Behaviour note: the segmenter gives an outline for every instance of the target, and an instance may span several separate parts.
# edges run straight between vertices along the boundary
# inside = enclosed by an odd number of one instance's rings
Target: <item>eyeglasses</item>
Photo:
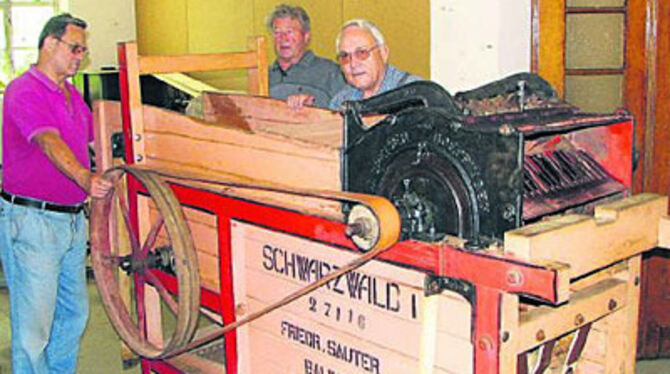
[[[340,51],[337,55],[337,59],[341,65],[345,65],[350,63],[353,55],[358,61],[363,61],[367,60],[370,56],[371,52],[375,49],[379,47],[379,45],[375,45],[369,48],[364,48],[360,47],[352,52]]]
[[[55,38],[59,41],[68,46],[72,54],[77,55],[81,54],[86,55],[88,52],[88,47],[86,46],[75,43],[70,43],[61,39],[62,38]]]

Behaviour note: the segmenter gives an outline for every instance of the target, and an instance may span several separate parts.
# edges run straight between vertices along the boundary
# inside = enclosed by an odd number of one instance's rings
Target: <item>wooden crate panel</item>
[[[539,331],[548,339],[556,338],[569,331],[575,329],[585,322],[591,322],[622,308],[626,306],[626,298],[627,284],[621,280],[609,279],[598,283],[572,295],[569,302],[559,307],[542,306],[520,314],[519,321],[519,339],[517,343],[521,350],[526,350],[538,343],[536,337]],[[614,306],[610,305],[613,300],[615,302]],[[576,323],[577,320],[584,320],[580,323]]]
[[[405,357],[411,370],[397,373],[416,372],[421,354],[421,339],[426,329],[436,330],[435,365],[453,373],[472,372],[471,324],[471,305],[457,294],[446,292],[438,296],[438,316],[435,321],[424,321],[423,274],[378,261],[373,261],[275,312],[251,324],[251,330],[240,336],[241,352],[247,351],[252,361],[266,348],[259,348],[258,336],[253,332],[258,329],[270,334],[277,343],[286,344],[286,319],[294,320],[295,331],[307,330],[327,340],[346,340],[357,349],[380,350]],[[343,266],[358,255],[308,240],[295,237],[239,222],[231,222],[235,300],[239,304],[244,304],[247,311],[257,310],[318,279],[334,268]],[[298,356],[292,367],[305,369],[306,352],[318,357],[314,362],[337,368],[337,359],[328,354],[327,346],[317,350],[301,347],[298,343],[293,356]],[[356,372],[354,368],[344,366],[342,372]],[[402,358],[392,358],[393,363]]]
[[[340,149],[342,143],[325,145],[311,142],[308,137],[287,140],[286,136],[280,136],[257,130],[253,131],[217,123],[209,123],[171,111],[146,105],[143,107],[144,119],[144,131],[148,132],[155,131],[162,131],[197,139],[213,141],[223,141],[245,147],[262,147],[276,150],[279,153],[293,153],[308,157],[324,157],[323,155]],[[211,157],[204,160],[209,161]]]
[[[667,197],[651,194],[641,194],[596,207],[594,217],[575,214],[555,217],[544,221],[522,227],[505,233],[504,247],[506,252],[527,260],[547,260],[565,263],[570,265],[571,278],[579,276],[642,252],[657,245],[659,234],[659,220],[667,211]]]
[[[332,370],[337,373],[370,373],[403,374],[420,372],[420,359],[405,352],[388,348],[387,341],[376,341],[371,334],[365,337],[347,334],[343,331],[322,326],[318,322],[296,316],[282,310],[262,318],[251,324],[248,330],[248,334],[251,347],[250,358],[251,374],[268,372],[262,369],[264,360],[259,358],[263,352],[278,352],[273,358],[280,373],[306,373],[309,367],[321,366]],[[436,347],[436,365],[432,368],[434,373],[464,374],[472,372],[472,348],[468,341],[440,335],[440,346]],[[396,331],[397,339],[407,339],[402,331]],[[416,350],[420,346],[416,341]]]
[[[307,188],[334,189],[341,189],[339,159],[317,158],[308,158],[296,153],[278,152],[271,148],[242,146],[233,143],[189,138],[165,132],[153,132],[147,135],[146,148],[147,165],[151,166],[151,160],[169,161],[176,168],[187,165],[229,173],[247,176],[254,179],[282,184]],[[212,157],[212,155],[222,155],[219,157]]]

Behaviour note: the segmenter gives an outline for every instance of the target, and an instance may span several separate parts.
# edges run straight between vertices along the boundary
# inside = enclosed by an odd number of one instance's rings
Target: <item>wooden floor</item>
[[[102,306],[94,283],[90,280],[89,287],[91,316],[83,339],[78,374],[136,374],[140,373],[139,366],[124,370],[120,358],[119,340],[108,321]],[[9,341],[10,337],[9,328],[9,306],[7,289],[3,287],[4,281],[0,271],[0,374],[9,374],[9,364],[10,356]],[[670,373],[670,360],[638,361],[637,374],[651,374]]]

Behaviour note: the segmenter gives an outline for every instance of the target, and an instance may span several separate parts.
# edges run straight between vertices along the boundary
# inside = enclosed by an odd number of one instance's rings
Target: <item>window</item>
[[[11,80],[25,71],[37,60],[38,50],[37,46],[39,34],[43,26],[49,18],[59,10],[59,0],[0,0],[0,18],[2,22],[0,29],[0,113],[2,112],[2,100],[5,87]],[[0,153],[1,151],[1,132],[0,134]],[[0,127],[3,122],[0,115]]]
[[[37,54],[37,43],[40,31],[45,22],[58,11],[58,0],[0,0],[0,15],[2,19],[2,26],[0,30],[0,95],[9,81],[29,68],[32,63],[36,62]]]
[[[533,34],[532,69],[550,81],[565,98],[569,102],[586,111],[601,112],[611,112],[626,105],[624,95],[627,61],[626,50],[628,21],[628,9],[627,0],[532,0]]]

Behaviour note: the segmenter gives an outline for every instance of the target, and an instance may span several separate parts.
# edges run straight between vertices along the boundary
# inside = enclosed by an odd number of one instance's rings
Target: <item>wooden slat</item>
[[[266,43],[264,37],[254,37],[249,40],[249,49],[255,53],[255,66],[248,69],[248,93],[254,95],[265,96],[269,96],[269,80]]]
[[[505,251],[526,260],[545,259],[570,264],[571,279],[607,265],[633,256],[656,246],[658,239],[658,222],[667,209],[667,197],[651,194],[641,194],[608,204],[596,207],[594,216],[576,215],[561,216],[514,230],[505,233]]]
[[[203,71],[210,71],[240,69],[255,67],[257,63],[256,53],[252,52],[235,52],[231,53],[204,54],[186,55],[167,55],[139,56],[139,74],[164,73],[182,72],[183,73]]]
[[[257,180],[266,181],[292,186],[298,186],[306,188],[339,189],[341,185],[339,178],[340,171],[339,164],[333,161],[306,158],[299,155],[276,152],[269,148],[254,148],[239,146],[233,143],[209,141],[196,141],[179,136],[167,135],[153,133],[147,143],[147,161],[155,160],[168,162],[178,168],[182,166],[192,166],[241,175],[247,175]],[[190,150],[187,152],[179,152],[175,150]],[[209,157],[209,155],[221,155],[218,157]]]
[[[519,353],[519,315],[520,309],[519,296],[510,294],[502,294],[500,337],[501,338],[499,354],[500,373],[515,373],[517,369],[517,357]]]
[[[139,60],[137,47],[137,43],[127,43],[125,46],[125,57],[128,82],[127,106],[129,111],[131,130],[132,148],[134,158],[132,162],[141,164],[144,160],[144,154],[145,152],[143,139],[144,135],[144,122],[142,106],[142,100],[139,75]],[[131,146],[127,144],[126,147]],[[131,162],[129,159],[127,162]]]
[[[663,248],[670,249],[670,216],[664,216],[660,218],[659,227],[659,234],[658,245]]]
[[[626,282],[620,280],[610,279],[592,286],[573,295],[569,303],[562,306],[558,309],[546,306],[539,307],[520,315],[519,322],[518,351],[522,352],[530,349],[544,342],[558,337],[569,331],[576,329],[585,323],[591,322],[626,306],[627,288]],[[616,304],[614,308],[610,308],[610,300],[614,300]],[[577,323],[580,314],[583,318],[581,323]]]
[[[342,119],[340,114],[326,109],[308,107],[299,112],[293,112],[284,101],[276,99],[241,95],[233,95],[214,92],[205,92],[203,95],[203,113],[206,121],[219,123],[228,121],[226,119],[230,117],[267,119],[282,124],[304,124],[325,122],[334,120],[341,123]]]
[[[182,207],[184,212],[189,230],[194,243],[198,261],[199,272],[202,286],[216,292],[220,290],[219,260],[218,233],[216,222],[216,216],[211,214],[187,207]],[[164,228],[159,233],[155,248],[170,242]],[[158,212],[153,204],[150,204],[150,218],[152,222],[158,217]]]
[[[204,122],[178,113],[150,106],[144,106],[144,113],[146,131],[178,135],[190,139],[206,140],[211,142],[230,143],[240,147],[247,147],[271,149],[279,153],[289,153],[307,157],[327,159],[333,159],[338,155],[341,144],[324,145],[311,143],[308,139],[289,139],[285,137],[258,131],[251,132],[241,130],[234,125],[226,126]]]
[[[623,280],[628,283],[626,301],[626,308],[620,311],[622,321],[618,325],[617,335],[613,336],[609,343],[621,347],[620,355],[613,357],[621,357],[617,370],[621,370],[622,366],[625,373],[635,373],[635,365],[639,323],[640,295],[641,254],[628,260],[629,269]]]

